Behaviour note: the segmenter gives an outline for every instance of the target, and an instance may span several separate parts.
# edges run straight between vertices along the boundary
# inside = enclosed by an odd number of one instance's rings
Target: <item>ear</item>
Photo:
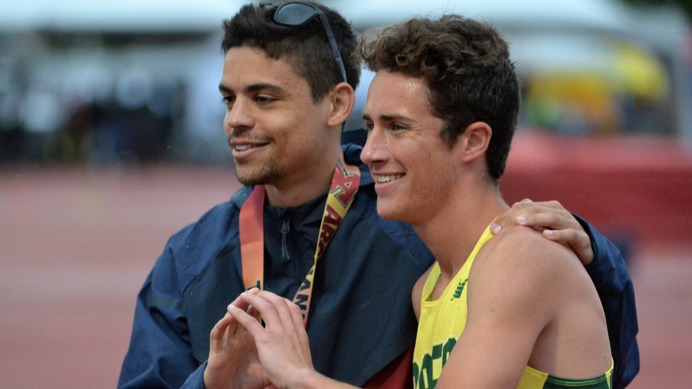
[[[464,162],[470,162],[479,158],[484,158],[485,153],[489,145],[490,140],[492,136],[492,129],[487,123],[479,121],[471,123],[460,137],[458,144],[461,148],[461,157]]]
[[[351,113],[354,106],[355,96],[354,91],[350,85],[346,82],[342,82],[337,84],[328,96],[331,104],[328,121],[328,126],[330,127],[341,126],[348,118]]]

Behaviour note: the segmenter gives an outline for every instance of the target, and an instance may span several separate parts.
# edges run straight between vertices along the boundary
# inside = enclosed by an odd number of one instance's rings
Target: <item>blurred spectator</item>
[[[19,107],[19,120],[26,133],[26,141],[22,151],[31,161],[46,162],[56,159],[59,154],[60,127],[64,119],[61,104],[55,93],[43,87],[35,86],[30,88]]]
[[[17,114],[19,110],[19,105],[18,96],[7,94],[5,95],[0,95],[0,163],[12,161],[19,161],[22,157],[26,134],[22,128]]]
[[[81,162],[85,162],[91,150],[91,139],[93,135],[93,126],[101,120],[102,111],[96,102],[88,102],[79,105],[73,109],[62,130],[62,142],[63,160],[70,163]]]

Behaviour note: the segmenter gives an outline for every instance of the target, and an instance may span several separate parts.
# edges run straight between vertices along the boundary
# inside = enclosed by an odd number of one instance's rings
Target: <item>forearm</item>
[[[576,215],[573,215],[580,224],[589,237],[594,253],[594,260],[586,268],[600,294],[604,293],[613,294],[621,293],[629,284],[631,287],[631,279],[626,267],[625,261],[620,251],[615,244],[611,242],[608,238],[582,218]]]
[[[603,306],[608,326],[612,354],[615,361],[615,370],[613,382],[613,388],[621,388],[627,385],[639,371],[639,357],[637,340],[638,326],[634,290],[632,281],[624,259],[619,249],[606,237],[582,219],[575,216],[590,237],[593,244],[595,259],[587,268],[597,290]]]
[[[288,385],[288,389],[342,389],[357,388],[349,384],[337,381],[320,374],[314,370],[310,369],[302,369],[304,370],[297,371]]]

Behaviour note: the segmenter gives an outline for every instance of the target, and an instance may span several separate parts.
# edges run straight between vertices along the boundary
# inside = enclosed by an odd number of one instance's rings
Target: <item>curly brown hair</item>
[[[368,68],[375,72],[383,70],[423,79],[428,87],[430,111],[446,123],[439,135],[450,148],[470,124],[476,121],[486,122],[494,131],[486,154],[489,175],[496,182],[504,172],[512,138],[517,124],[520,101],[519,83],[509,53],[508,45],[497,30],[486,23],[455,15],[446,15],[436,20],[422,18],[412,19],[362,36],[359,43],[358,52]]]

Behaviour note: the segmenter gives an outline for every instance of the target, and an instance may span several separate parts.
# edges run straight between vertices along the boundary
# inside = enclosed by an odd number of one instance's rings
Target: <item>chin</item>
[[[244,172],[237,169],[236,172],[237,181],[246,186],[262,185],[266,184],[266,180],[262,176],[255,174],[248,174],[248,172]]]
[[[237,180],[242,184],[246,186],[263,185],[270,185],[275,182],[278,177],[275,169],[266,168],[258,169],[247,166],[238,166],[236,163],[235,168],[235,175]]]
[[[415,217],[415,208],[411,208],[408,203],[403,203],[401,202],[397,203],[389,202],[380,204],[379,199],[378,201],[377,210],[378,214],[382,219],[403,222],[415,225],[418,220]]]
[[[378,198],[377,211],[380,217],[387,220],[401,220],[402,215],[397,212],[395,206],[394,208],[386,204],[382,204]]]

